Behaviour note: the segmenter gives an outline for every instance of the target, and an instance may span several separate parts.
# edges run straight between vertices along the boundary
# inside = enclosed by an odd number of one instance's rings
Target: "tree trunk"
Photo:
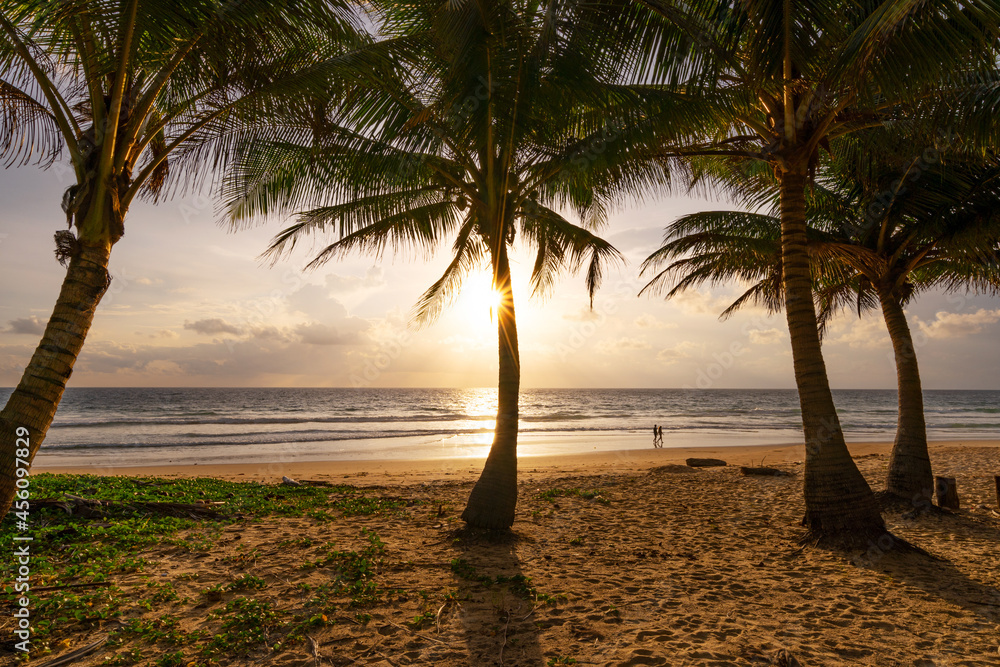
[[[502,244],[498,252],[495,287],[500,294],[501,300],[498,310],[499,365],[498,410],[493,443],[482,473],[471,493],[462,518],[469,526],[490,529],[508,529],[513,525],[517,496],[517,459],[516,454],[518,430],[520,368],[516,324],[509,264],[506,247]]]
[[[0,414],[0,520],[5,516],[11,505],[15,490],[15,456],[16,430],[21,427],[28,429],[30,442],[28,462],[32,461],[48,431],[77,358],[82,348],[98,305],[109,284],[108,264],[111,246],[80,244],[70,261],[54,311],[47,324],[42,340],[33,355],[18,385]]]
[[[897,374],[898,396],[898,422],[895,440],[890,456],[886,491],[922,507],[929,507],[934,491],[934,482],[927,444],[921,384],[915,352],[910,331],[901,305],[888,289],[879,289],[879,297],[886,325],[893,345]]]
[[[809,538],[852,545],[864,545],[886,532],[874,494],[852,459],[846,446],[832,396],[821,350],[812,291],[812,282],[806,244],[805,190],[806,175],[803,169],[783,172],[781,182],[781,235],[784,289],[795,376],[801,407],[806,447],[804,486],[806,511],[803,523],[809,530]]]
[[[960,507],[960,502],[957,490],[957,478],[953,477],[944,477],[940,476],[935,478],[935,484],[937,496],[937,505],[942,508],[958,510]]]

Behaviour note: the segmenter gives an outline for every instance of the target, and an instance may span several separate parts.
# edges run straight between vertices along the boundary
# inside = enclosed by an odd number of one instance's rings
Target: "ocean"
[[[35,462],[48,465],[116,466],[191,463],[366,459],[427,459],[482,456],[489,450],[495,412],[496,389],[251,388],[70,388],[66,392],[55,421]],[[799,407],[794,390],[600,389],[528,389],[521,391],[519,456],[652,447],[652,425],[662,425],[666,447],[802,443]],[[925,406],[929,439],[1000,439],[1000,391],[926,391]],[[885,390],[838,390],[834,396],[848,441],[892,441],[896,423],[896,392]],[[0,391],[3,401],[11,391]]]

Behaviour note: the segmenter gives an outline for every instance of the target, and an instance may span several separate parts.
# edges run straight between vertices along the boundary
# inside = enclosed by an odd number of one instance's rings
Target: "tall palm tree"
[[[856,3],[753,0],[738,3],[716,0],[677,3],[667,0],[598,3],[594,20],[610,24],[614,33],[628,35],[628,48],[647,55],[639,59],[644,77],[667,85],[714,109],[714,130],[693,143],[663,142],[662,159],[702,158],[759,163],[772,170],[779,184],[783,289],[806,444],[804,523],[816,539],[865,545],[886,531],[873,493],[849,456],[831,393],[821,349],[806,247],[806,193],[823,150],[861,129],[878,126],[910,112],[927,116],[957,79],[985,76],[994,69],[995,44],[1000,16],[992,0],[952,0],[931,4],[891,0]]]
[[[586,282],[591,299],[600,282],[604,264],[620,255],[595,233],[604,220],[606,208],[627,190],[661,182],[666,173],[656,161],[634,162],[626,149],[607,138],[626,132],[611,121],[635,128],[645,117],[634,110],[658,107],[653,92],[645,107],[639,95],[603,82],[614,80],[613,65],[573,36],[573,3],[549,4],[512,0],[448,3],[423,0],[411,3],[378,3],[375,21],[382,31],[375,45],[361,58],[357,86],[333,94],[327,103],[304,105],[283,121],[273,119],[271,141],[255,140],[231,180],[231,214],[238,220],[277,212],[298,213],[297,222],[277,236],[269,250],[273,255],[290,249],[307,234],[329,234],[334,240],[310,263],[313,267],[354,250],[378,254],[386,249],[434,251],[444,240],[452,240],[452,260],[442,276],[421,297],[415,310],[418,320],[432,319],[459,289],[463,276],[485,266],[501,299],[498,311],[499,382],[496,428],[489,456],[462,516],[470,526],[504,530],[513,524],[516,500],[516,459],[520,365],[509,253],[517,237],[536,253],[530,281],[536,293],[549,288],[559,270],[586,266]],[[559,208],[574,210],[583,220],[578,226],[564,217]],[[307,122],[320,108],[323,121],[318,125]]]
[[[240,126],[243,117],[267,111],[272,96],[325,79],[320,63],[338,52],[340,41],[352,37],[354,19],[345,4],[318,1],[240,1],[192,0],[181,3],[150,0],[55,2],[40,0],[32,2],[0,2],[0,144],[10,163],[29,158],[36,141],[43,161],[51,162],[56,152],[67,152],[76,180],[62,198],[70,229],[56,233],[57,256],[68,267],[57,302],[39,345],[0,416],[0,516],[6,513],[14,494],[15,467],[30,465],[50,426],[101,299],[111,280],[107,267],[112,248],[124,235],[126,213],[137,196],[155,200],[168,194],[168,174],[198,183],[225,159],[230,139],[227,134]],[[28,455],[16,457],[15,434],[26,430],[30,444]]]
[[[898,423],[887,476],[886,492],[921,507],[928,504],[933,493],[933,478],[927,446],[922,393],[915,347],[903,308],[918,293],[937,288],[997,293],[1000,289],[1000,213],[995,206],[1000,197],[1000,166],[960,158],[918,166],[922,156],[900,161],[886,159],[906,148],[880,145],[873,153],[869,146],[854,147],[859,153],[824,170],[808,204],[808,248],[821,325],[840,308],[856,308],[858,312],[880,308],[892,342],[897,371]],[[654,270],[668,262],[644,289],[659,291],[670,287],[667,298],[703,283],[742,282],[749,287],[721,316],[725,318],[751,302],[776,313],[784,304],[781,279],[780,220],[774,215],[722,211],[689,215],[668,227],[665,245],[647,259],[643,270]]]

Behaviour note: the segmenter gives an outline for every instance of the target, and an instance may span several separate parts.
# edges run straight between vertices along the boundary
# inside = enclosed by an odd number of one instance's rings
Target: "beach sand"
[[[228,525],[207,558],[181,548],[162,546],[142,555],[152,563],[146,574],[158,581],[171,580],[180,596],[203,602],[171,607],[186,629],[218,627],[211,615],[236,593],[208,603],[200,592],[248,573],[266,580],[267,589],[242,594],[269,599],[282,611],[299,612],[310,598],[301,585],[318,586],[331,577],[323,568],[301,569],[304,560],[317,558],[325,544],[358,551],[367,543],[361,529],[375,532],[387,546],[375,580],[387,593],[362,622],[348,612],[306,632],[310,639],[283,649],[221,664],[314,665],[564,665],[746,665],[781,664],[911,666],[1000,665],[1000,521],[992,476],[1000,473],[1000,441],[965,441],[932,444],[935,474],[957,477],[962,509],[909,520],[899,510],[885,515],[890,530],[941,559],[900,552],[893,543],[873,544],[867,553],[844,553],[800,545],[802,506],[802,445],[645,450],[522,459],[517,520],[510,536],[498,539],[464,531],[459,516],[483,460],[332,462],[113,469],[113,475],[212,476],[238,481],[277,482],[282,477],[352,484],[408,503],[400,513],[324,520],[276,517]],[[858,465],[875,489],[883,486],[889,443],[850,444]],[[761,462],[794,473],[788,477],[742,477],[738,466]],[[724,458],[730,466],[695,470],[682,465],[687,456]],[[68,637],[66,652],[94,640],[106,630]],[[103,649],[73,665],[100,665],[112,649]],[[485,585],[480,578],[512,577],[515,583]],[[290,548],[287,541],[311,537],[312,547]],[[136,607],[127,616],[153,618],[158,613]],[[519,575],[530,579],[531,594],[516,585]],[[410,622],[422,613],[430,616],[419,628]],[[154,664],[158,656],[147,651],[144,664]],[[49,472],[95,472],[48,468]]]

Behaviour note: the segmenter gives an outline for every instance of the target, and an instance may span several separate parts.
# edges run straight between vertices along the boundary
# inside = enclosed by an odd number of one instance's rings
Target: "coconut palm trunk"
[[[917,361],[910,330],[901,303],[893,296],[890,288],[879,288],[878,293],[884,319],[893,345],[897,375],[898,403],[898,423],[896,435],[890,458],[886,491],[921,506],[926,505],[933,494],[933,473],[928,453],[921,384]]]
[[[517,437],[518,433],[520,368],[516,322],[509,264],[506,245],[501,243],[497,252],[495,287],[500,296],[497,319],[498,323],[499,365],[498,403],[494,439],[483,471],[472,492],[461,518],[473,527],[492,529],[508,529],[513,524],[517,497]]]
[[[111,245],[79,243],[71,257],[58,299],[40,342],[18,384],[0,415],[0,460],[0,517],[5,516],[14,497],[17,464],[14,445],[18,428],[28,428],[30,442],[28,462],[32,460],[42,443],[52,422],[64,391],[94,318],[96,309],[109,284],[108,264]]]
[[[786,298],[786,315],[789,328],[795,377],[800,400],[806,445],[804,492],[806,512],[803,522],[814,538],[834,537],[863,543],[886,532],[874,494],[852,459],[846,445],[833,400],[822,354],[812,293],[812,283],[806,244],[805,190],[807,177],[804,169],[798,172],[787,171],[782,174],[780,194],[783,279]]]

